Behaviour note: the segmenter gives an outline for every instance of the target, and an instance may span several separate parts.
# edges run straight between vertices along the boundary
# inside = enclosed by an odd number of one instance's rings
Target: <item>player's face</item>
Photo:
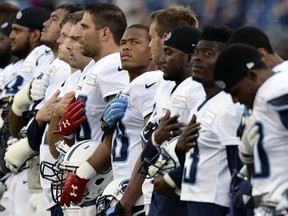
[[[147,67],[150,63],[151,58],[151,50],[149,46],[149,37],[146,31],[142,29],[136,28],[128,28],[124,33],[122,38],[120,42],[120,53],[122,65],[122,68],[129,71],[132,71],[138,68],[143,68]]]
[[[76,25],[72,25],[71,29],[69,33],[69,38],[67,44],[68,53],[69,53],[70,66],[76,68],[83,70],[86,65],[90,62],[91,58],[87,57],[82,55],[81,50],[81,45],[79,42],[79,41],[81,38],[81,26],[79,21]]]
[[[63,9],[58,9],[52,13],[49,19],[43,23],[44,28],[43,29],[41,33],[41,42],[51,48],[58,46],[57,42],[56,42],[60,35],[60,33],[61,29],[60,24],[67,12]]]
[[[184,73],[184,59],[185,53],[177,49],[170,47],[164,45],[164,51],[162,55],[159,60],[161,67],[160,65],[160,70],[162,70],[164,74],[163,73],[163,78],[166,80],[171,80],[176,81],[182,78],[182,74]]]
[[[257,90],[258,90],[256,85],[255,84],[255,80],[251,80],[246,76],[239,82],[234,86],[231,88],[230,93],[235,103],[239,102],[248,106],[248,108],[253,108],[253,101],[254,101]]]
[[[213,82],[213,68],[217,58],[220,52],[218,51],[217,47],[217,43],[209,41],[204,40],[200,40],[196,46],[192,60],[192,75],[193,79],[199,82],[204,84]]]
[[[151,48],[152,57],[155,64],[156,65],[159,67],[160,67],[160,63],[159,60],[161,56],[163,53],[163,47],[165,36],[159,37],[155,29],[156,27],[156,23],[154,22],[152,22],[149,29],[149,34],[151,38],[149,45]]]
[[[31,49],[30,37],[31,33],[29,29],[29,28],[17,24],[13,24],[12,27],[12,31],[10,35],[11,41],[11,50],[13,54],[21,58],[23,58],[27,56]]]
[[[58,47],[58,57],[59,59],[64,61],[68,63],[69,63],[69,54],[67,49],[67,45],[69,33],[71,28],[72,24],[71,22],[68,22],[63,25],[60,33],[60,37],[57,39]]]
[[[85,12],[83,17],[81,21],[82,31],[82,36],[80,40],[82,54],[88,57],[94,58],[95,60],[98,59],[99,56],[101,52],[100,37],[100,31],[102,30],[96,30],[96,27],[93,21],[93,18],[91,14],[87,12]]]
[[[2,33],[0,33],[0,58],[5,58],[3,57],[7,56],[10,51],[11,45],[11,39],[9,37]]]

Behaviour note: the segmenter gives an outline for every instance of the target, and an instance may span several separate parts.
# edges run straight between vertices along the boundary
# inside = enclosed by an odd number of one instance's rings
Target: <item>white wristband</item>
[[[172,178],[168,175],[170,174],[165,174],[163,177],[165,181],[170,187],[175,188],[176,188],[176,185]]]
[[[157,148],[158,146],[159,148],[160,144],[156,143],[155,138],[155,130],[152,134],[151,139],[153,146]]]
[[[85,162],[80,166],[79,167],[76,172],[77,176],[79,176],[81,178],[90,179],[97,175],[97,173],[95,169],[86,161],[87,162]]]
[[[64,138],[70,140],[74,139],[74,133],[71,134],[67,136],[63,136]]]

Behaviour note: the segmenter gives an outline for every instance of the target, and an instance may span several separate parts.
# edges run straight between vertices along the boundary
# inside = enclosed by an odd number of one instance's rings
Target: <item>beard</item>
[[[29,43],[27,43],[29,42],[25,43],[23,47],[20,49],[13,50],[12,48],[11,53],[21,59],[23,59],[27,57],[27,56],[31,51],[31,47]]]

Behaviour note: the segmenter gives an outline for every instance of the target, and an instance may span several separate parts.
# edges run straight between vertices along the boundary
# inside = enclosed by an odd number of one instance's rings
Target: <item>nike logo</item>
[[[117,70],[119,71],[122,71],[123,70],[119,65]]]
[[[23,184],[29,183],[28,182],[28,181],[23,180]]]
[[[149,85],[146,83],[145,85],[146,90],[147,89],[154,85],[156,82],[153,83]]]

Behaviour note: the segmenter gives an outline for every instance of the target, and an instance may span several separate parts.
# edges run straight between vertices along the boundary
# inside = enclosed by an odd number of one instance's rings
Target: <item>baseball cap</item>
[[[171,47],[172,47],[186,53],[194,53],[194,49],[200,38],[200,31],[196,28],[192,26],[179,26],[175,28],[166,36],[166,37],[164,41],[164,45]]]
[[[50,14],[46,9],[38,7],[29,7],[18,12],[14,21],[14,24],[17,24],[28,28],[33,30],[36,29],[40,30],[40,32],[43,28],[43,23],[50,18]]]
[[[8,37],[9,37],[10,34],[12,30],[12,22],[7,22],[3,23],[0,27],[0,33],[2,33]]]
[[[218,57],[214,66],[214,78],[216,85],[227,92],[230,92],[231,88],[239,82],[245,77],[248,70],[259,68],[263,68],[266,64],[262,61],[261,57],[256,48],[246,44],[235,44],[227,47],[222,51]]]

